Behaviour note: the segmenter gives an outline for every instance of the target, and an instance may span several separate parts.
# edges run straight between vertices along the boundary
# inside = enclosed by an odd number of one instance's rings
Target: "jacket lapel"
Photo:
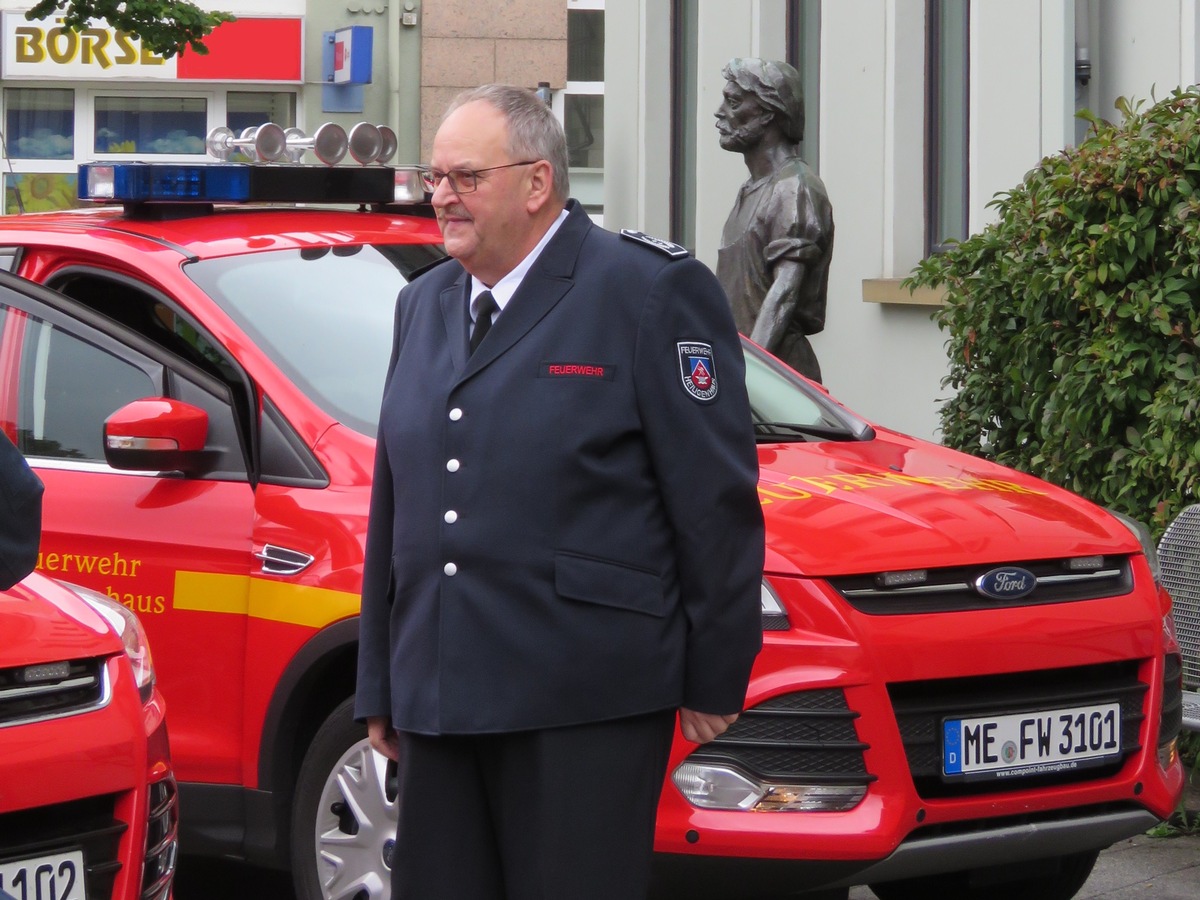
[[[468,360],[468,323],[467,298],[469,286],[469,277],[463,271],[458,278],[440,294],[440,303],[447,336],[447,341],[455,373],[461,373]]]
[[[587,213],[572,199],[568,204],[568,217],[544,249],[522,281],[517,291],[496,320],[486,340],[468,360],[461,377],[467,378],[507,351],[535,326],[561,299],[573,286],[572,274],[585,236],[593,226]]]

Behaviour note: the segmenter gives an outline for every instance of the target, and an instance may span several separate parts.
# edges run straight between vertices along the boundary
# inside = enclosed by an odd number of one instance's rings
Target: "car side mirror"
[[[114,468],[125,470],[177,471],[192,475],[201,473],[209,467],[211,454],[205,451],[208,428],[208,415],[203,409],[173,399],[159,397],[140,399],[125,405],[110,415],[104,422],[104,450],[107,463]]]

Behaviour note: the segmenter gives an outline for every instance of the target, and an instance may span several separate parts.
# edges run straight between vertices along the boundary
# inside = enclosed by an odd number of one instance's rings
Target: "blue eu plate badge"
[[[683,386],[686,392],[698,401],[712,401],[717,395],[718,385],[712,346],[706,343],[694,342],[679,342],[677,345]]]

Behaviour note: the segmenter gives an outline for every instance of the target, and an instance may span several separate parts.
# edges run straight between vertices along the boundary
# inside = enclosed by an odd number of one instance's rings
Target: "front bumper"
[[[677,896],[685,892],[696,900],[717,900],[731,896],[748,896],[804,888],[829,889],[936,874],[951,871],[1020,863],[1046,857],[1048,847],[1058,856],[1100,849],[1148,830],[1160,820],[1154,814],[1134,806],[1075,811],[1055,817],[1028,817],[1020,821],[997,821],[987,827],[961,832],[938,830],[913,832],[896,850],[882,860],[763,859],[740,857],[704,857],[659,853],[655,859],[653,896]]]
[[[657,881],[715,897],[735,887],[745,893],[847,886],[1098,850],[1145,830],[1172,814],[1185,778],[1162,716],[1167,666],[1179,658],[1165,655],[1158,597],[1149,591],[1105,599],[1040,607],[1032,617],[1013,609],[934,616],[861,617],[824,603],[791,603],[793,629],[766,634],[748,694],[747,725],[762,706],[779,727],[745,729],[738,741],[696,747],[679,742],[671,759],[670,772],[686,760],[725,761],[768,782],[866,784],[865,796],[855,807],[838,811],[751,811],[697,808],[688,802],[669,777],[660,803],[657,836]],[[1121,759],[1094,769],[967,784],[940,777],[940,721],[986,709],[1012,712],[1080,706],[1096,690],[1106,701],[1121,701],[1124,741]],[[840,724],[847,710],[853,718],[848,737]],[[844,706],[827,702],[829,693],[844,695]],[[804,608],[808,623],[793,612]]]
[[[110,696],[107,702],[84,713],[0,727],[0,859],[21,860],[73,849],[82,849],[88,870],[87,895],[115,900],[165,900],[170,896],[177,851],[177,804],[165,723],[165,705],[157,689],[144,705],[125,656],[114,656],[105,661]]]

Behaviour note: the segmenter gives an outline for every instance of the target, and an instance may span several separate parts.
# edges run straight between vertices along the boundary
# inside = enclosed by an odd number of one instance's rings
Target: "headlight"
[[[781,812],[833,812],[853,809],[865,796],[867,787],[860,785],[813,784],[783,784],[758,781],[731,766],[704,762],[684,762],[673,773],[672,780],[676,787],[691,804],[701,808],[734,811]]]
[[[121,639],[130,662],[143,703],[149,702],[155,680],[155,674],[149,644],[144,630],[137,616],[129,609],[105,595],[78,585],[67,585],[101,616]]]
[[[762,631],[788,630],[790,626],[786,611],[768,581],[764,578],[761,583],[760,594],[760,605],[762,621]]]
[[[1108,511],[1122,522],[1138,539],[1142,546],[1143,551],[1154,578],[1155,583],[1161,583],[1159,562],[1156,547],[1153,542],[1149,529],[1145,524],[1129,516],[1115,510],[1109,509]]]

